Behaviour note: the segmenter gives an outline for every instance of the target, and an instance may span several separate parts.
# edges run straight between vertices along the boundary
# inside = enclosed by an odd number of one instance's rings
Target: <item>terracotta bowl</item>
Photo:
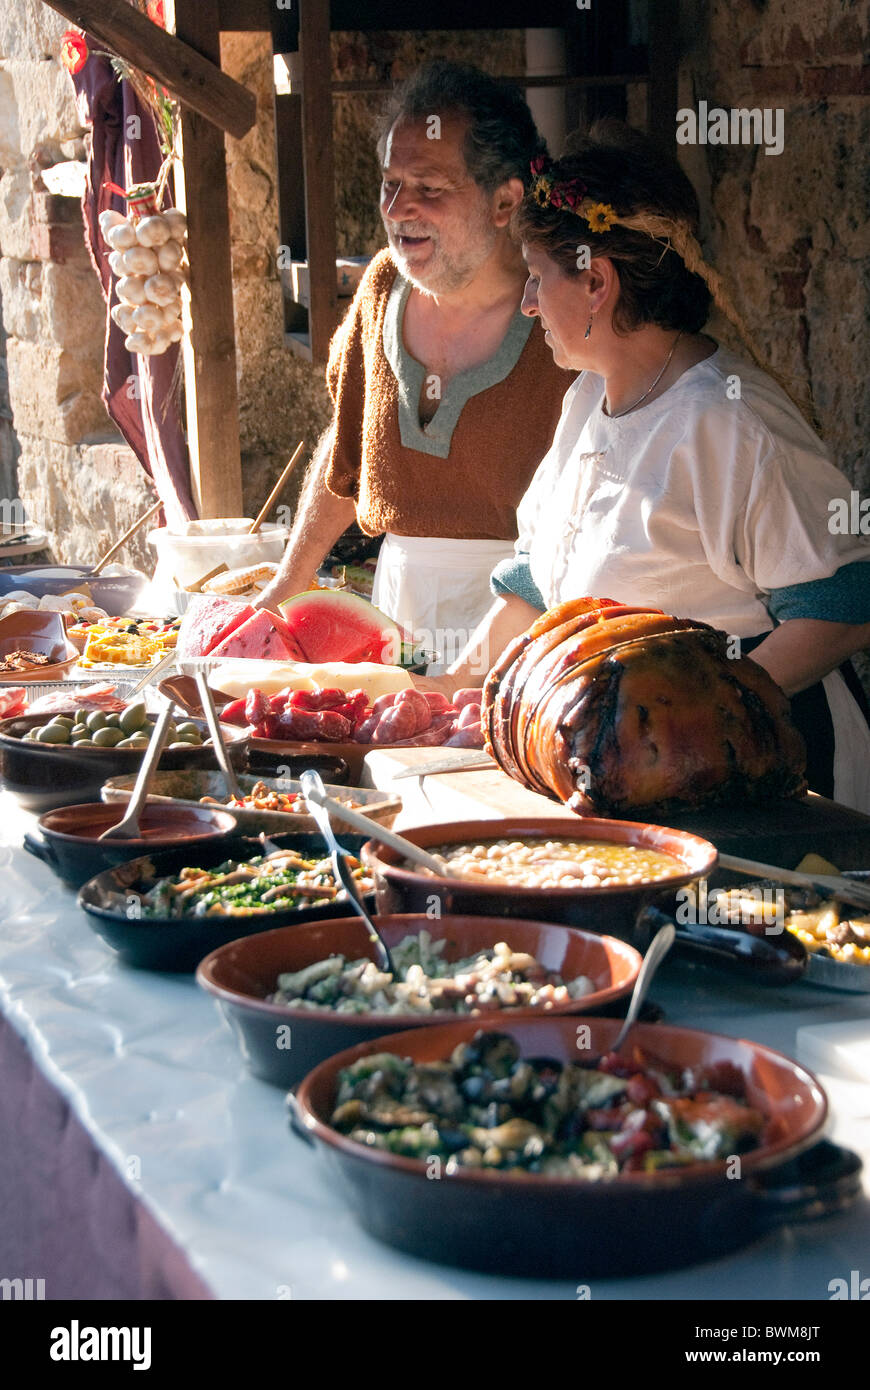
[[[292,1104],[293,1128],[319,1150],[337,1176],[359,1223],[372,1235],[420,1258],[503,1274],[568,1278],[578,1282],[601,1276],[645,1273],[707,1259],[737,1248],[815,1201],[817,1214],[855,1197],[860,1162],[842,1161],[827,1196],[818,1171],[811,1181],[796,1160],[820,1138],[828,1109],[824,1093],[812,1074],[776,1051],[749,1041],[668,1025],[635,1024],[628,1046],[680,1067],[729,1061],[746,1076],[748,1100],[762,1109],[768,1120],[763,1147],[741,1156],[740,1179],[728,1176],[726,1161],[710,1162],[648,1174],[629,1173],[601,1182],[466,1169],[433,1181],[424,1162],[393,1155],[354,1142],[330,1126],[340,1071],[365,1055],[385,1051],[420,1061],[444,1061],[459,1043],[470,1040],[482,1024],[475,1019],[378,1038],[323,1061],[303,1081]],[[570,1018],[494,1019],[482,1026],[514,1035],[523,1055],[576,1061],[577,1026],[588,1024],[593,1054],[608,1051],[619,1029],[619,1020],[574,1015]]]
[[[375,951],[360,919],[343,919],[274,930],[222,946],[202,961],[197,972],[198,984],[215,996],[238,1041],[245,1061],[254,1074],[285,1089],[295,1085],[313,1066],[337,1050],[405,1028],[428,1027],[457,1017],[446,1010],[424,1016],[409,1014],[342,1014],[326,1009],[316,1012],[268,1002],[266,996],[274,992],[278,975],[305,967],[332,954],[375,960]],[[527,921],[512,922],[475,916],[433,919],[412,914],[375,919],[391,949],[406,936],[424,929],[436,940],[446,940],[445,960],[453,961],[506,940],[512,948],[527,952],[567,980],[586,974],[595,984],[595,993],[556,1006],[547,1014],[587,1012],[605,1007],[632,990],[641,964],[641,955],[623,942],[559,926]],[[540,1016],[540,1009],[507,1010],[509,1019]],[[276,1045],[282,1023],[290,1028],[290,1048]]]
[[[505,838],[542,839],[586,838],[645,847],[672,854],[680,861],[681,871],[666,879],[633,885],[592,888],[528,888],[496,883],[468,883],[405,867],[398,852],[370,839],[363,848],[362,857],[375,873],[378,910],[383,913],[430,912],[434,897],[444,915],[481,915],[535,919],[567,924],[632,940],[638,915],[649,902],[658,897],[671,898],[675,890],[713,872],[718,855],[713,844],[689,833],[649,824],[578,817],[576,821],[561,819],[518,819],[475,821],[417,827],[403,832],[405,838],[421,848]]]
[[[23,741],[22,735],[31,728],[46,723],[49,715],[35,716],[25,715],[0,721],[0,784],[14,794],[25,809],[42,812],[62,806],[99,800],[102,786],[107,779],[137,773],[144,750],[132,748],[83,748]],[[217,767],[213,748],[205,745],[179,749],[164,748],[159,761],[160,771],[194,768],[209,769]],[[230,758],[236,768],[243,768],[246,758],[246,742],[244,730],[223,725]],[[195,721],[206,735],[205,721]]]
[[[44,814],[37,820],[41,838],[25,834],[24,847],[49,865],[65,883],[77,888],[102,871],[154,852],[189,844],[192,854],[236,830],[236,820],[233,813],[219,809],[147,804],[139,816],[141,837],[134,839],[99,841],[99,834],[120,822],[127,809],[126,804],[110,805],[98,802],[63,807]]]
[[[67,638],[62,613],[26,610],[13,613],[0,620],[0,662],[17,650],[29,651],[50,658],[50,664],[19,672],[0,672],[0,684],[28,685],[44,681],[62,680],[78,660],[78,651]]]

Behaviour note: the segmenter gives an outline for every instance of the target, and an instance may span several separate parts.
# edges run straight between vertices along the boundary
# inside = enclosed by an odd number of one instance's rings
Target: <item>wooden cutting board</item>
[[[870,817],[811,793],[801,799],[713,808],[666,817],[668,824],[709,838],[722,851],[791,868],[808,852],[817,852],[843,869],[870,868]],[[576,825],[577,816],[562,805],[526,789],[496,768],[403,779],[391,787],[396,771],[430,762],[440,750],[429,748],[403,748],[369,753],[365,760],[364,784],[400,793],[404,804],[395,828],[468,819],[498,820],[510,817],[560,817]]]

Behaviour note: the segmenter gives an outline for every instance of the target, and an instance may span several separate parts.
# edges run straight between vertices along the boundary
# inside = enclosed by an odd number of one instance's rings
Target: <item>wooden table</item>
[[[748,803],[666,816],[667,824],[693,832],[713,841],[721,851],[793,868],[808,851],[821,854],[842,869],[870,868],[870,817],[811,793],[800,799],[757,805]],[[444,750],[428,748],[383,749],[366,755],[364,783],[402,795],[404,805],[396,824],[398,829],[429,823],[443,823],[465,819],[502,819],[510,817],[558,817],[576,825],[577,815],[565,807],[520,785],[497,768],[441,774],[392,782],[397,771],[431,762]]]

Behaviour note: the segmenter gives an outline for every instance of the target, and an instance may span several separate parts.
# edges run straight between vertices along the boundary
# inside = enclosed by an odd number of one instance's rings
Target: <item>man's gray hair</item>
[[[466,165],[473,179],[484,192],[491,193],[510,178],[520,178],[526,188],[531,183],[530,162],[546,149],[526,102],[517,87],[497,80],[471,65],[438,60],[424,65],[398,87],[390,96],[379,118],[376,130],[378,155],[383,160],[388,133],[398,119],[425,120],[434,115],[460,114],[467,117],[469,124],[464,147]]]

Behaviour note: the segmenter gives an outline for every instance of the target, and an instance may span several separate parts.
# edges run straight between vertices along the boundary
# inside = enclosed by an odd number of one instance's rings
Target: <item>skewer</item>
[[[96,576],[109,561],[122,547],[163,505],[162,501],[158,500],[143,514],[101,558],[85,577]]]
[[[301,454],[304,446],[304,440],[301,440],[256,518],[249,529],[249,535],[257,532],[283,489]]]

